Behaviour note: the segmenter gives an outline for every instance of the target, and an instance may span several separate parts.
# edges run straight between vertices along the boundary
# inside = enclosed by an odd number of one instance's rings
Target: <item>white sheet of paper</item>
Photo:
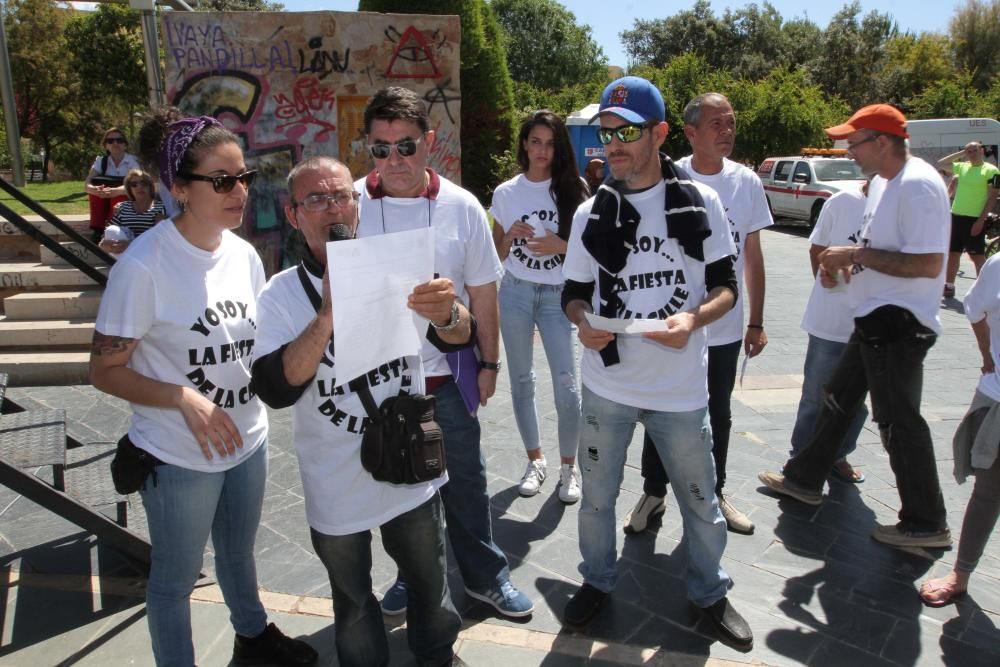
[[[593,328],[620,334],[638,334],[646,332],[663,331],[667,328],[664,320],[652,319],[624,319],[608,318],[587,312],[585,316],[588,322]]]
[[[372,237],[327,243],[327,249],[335,338],[335,358],[337,383],[344,383],[384,363],[402,356],[419,354],[426,332],[427,320],[419,316],[407,306],[407,298],[415,286],[431,280],[434,274],[434,231],[432,226],[415,230]]]
[[[739,380],[739,386],[742,388],[744,378],[747,370],[750,357],[746,355],[742,364]]]

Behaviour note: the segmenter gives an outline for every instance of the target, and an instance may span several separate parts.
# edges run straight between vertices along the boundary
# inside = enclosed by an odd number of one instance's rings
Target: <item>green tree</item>
[[[697,0],[691,10],[681,11],[668,18],[650,20],[636,19],[631,30],[624,31],[620,34],[631,63],[638,65],[648,65],[662,68],[675,57],[687,53],[697,54],[714,66],[720,66],[726,47],[726,27],[715,15],[708,0]]]
[[[912,98],[909,103],[909,117],[915,119],[952,118],[991,116],[996,113],[996,108],[990,110],[987,96],[979,92],[973,84],[974,75],[968,72],[961,72],[946,80],[940,81]]]
[[[555,0],[493,0],[489,3],[504,33],[508,68],[513,81],[530,83],[533,87],[553,90],[605,76],[607,60],[601,49],[593,40],[590,27],[577,25],[575,15]]]
[[[94,12],[82,12],[69,19],[65,28],[66,47],[71,54],[71,67],[79,77],[87,104],[95,103],[129,110],[146,104],[147,98],[143,43],[138,13],[120,5],[100,4]],[[100,50],[92,47],[97,43],[101,44]]]
[[[266,0],[200,0],[195,7],[197,11],[284,11],[285,8],[283,4],[276,2],[269,2]]]
[[[890,16],[872,11],[860,18],[861,6],[858,0],[844,6],[832,19],[823,34],[821,54],[810,66],[814,79],[828,95],[838,95],[855,108],[877,101],[879,96],[874,75],[880,70],[884,61],[888,42],[898,34],[898,28]]]
[[[5,18],[9,54],[16,100],[19,127],[23,136],[30,138],[43,155],[43,179],[47,178],[49,158],[61,146],[91,139],[100,131],[100,112],[79,103],[82,90],[80,79],[70,66],[71,56],[67,49],[63,31],[72,11],[57,6],[53,0],[13,0],[8,3]],[[78,165],[66,164],[67,168],[74,172]]]
[[[726,46],[722,55],[722,65],[734,77],[756,80],[765,77],[776,64],[787,63],[790,49],[788,37],[783,29],[782,15],[766,0],[760,8],[754,3],[733,11],[726,9],[721,22],[725,29]]]
[[[933,33],[924,33],[918,36],[907,34],[900,35],[890,40],[887,45],[885,63],[878,75],[878,85],[881,99],[899,105],[905,105],[908,99],[923,92],[927,88],[933,86],[939,81],[949,78],[956,72],[952,56],[952,43],[948,37]]]
[[[957,10],[949,25],[949,33],[955,45],[955,54],[958,66],[972,73],[971,84],[981,91],[988,90],[1000,73],[1000,0],[967,0],[966,4]]]
[[[461,20],[461,98],[462,184],[482,201],[486,200],[491,189],[496,182],[495,167],[492,157],[511,148],[513,139],[514,109],[512,82],[507,66],[501,30],[493,13],[484,0],[361,0],[358,11],[394,12],[415,14],[458,15]]]

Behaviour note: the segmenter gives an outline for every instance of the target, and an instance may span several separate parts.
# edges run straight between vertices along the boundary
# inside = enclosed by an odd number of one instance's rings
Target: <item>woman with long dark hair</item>
[[[284,636],[268,619],[259,597],[253,548],[261,513],[267,467],[268,415],[250,387],[250,355],[255,338],[256,298],[265,281],[262,263],[252,246],[231,232],[241,225],[254,172],[247,169],[237,137],[212,117],[187,118],[167,124],[162,116],[153,115],[145,135],[159,145],[160,176],[180,204],[182,213],[144,232],[112,268],[98,314],[90,361],[90,377],[94,387],[130,402],[133,413],[127,436],[118,450],[140,449],[157,464],[140,489],[152,546],[152,564],[146,590],[147,616],[156,665],[190,667],[194,661],[189,598],[202,566],[205,545],[211,534],[215,553],[215,572],[236,633],[232,660],[237,664],[310,665],[318,654],[304,642]]]
[[[496,188],[490,212],[494,219],[493,237],[500,258],[504,261],[505,273],[499,292],[500,326],[506,354],[516,422],[529,459],[519,486],[519,494],[527,497],[537,494],[547,475],[547,465],[541,445],[535,401],[535,375],[533,369],[533,342],[536,325],[541,337],[552,376],[557,419],[560,460],[559,498],[566,503],[576,503],[580,496],[575,461],[579,437],[580,399],[575,361],[575,338],[573,328],[561,309],[562,265],[574,213],[588,195],[587,186],[580,177],[566,126],[560,117],[547,109],[534,112],[521,124],[516,157],[523,172]]]

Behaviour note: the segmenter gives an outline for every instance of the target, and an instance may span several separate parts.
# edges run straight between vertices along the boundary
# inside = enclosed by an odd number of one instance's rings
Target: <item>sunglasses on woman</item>
[[[653,126],[648,124],[628,124],[613,128],[607,128],[601,127],[596,130],[598,140],[603,145],[609,145],[615,135],[623,143],[631,143],[639,140],[642,136],[645,129]]]
[[[107,144],[112,144],[116,143],[127,144],[127,140],[123,137],[110,137],[104,141]]]
[[[393,149],[395,149],[398,155],[404,158],[412,156],[416,153],[417,147],[422,140],[420,137],[416,139],[407,139],[393,144],[387,143],[380,143],[370,144],[368,147],[373,158],[378,159],[386,159],[390,157]]]
[[[248,170],[236,175],[208,176],[190,173],[182,174],[177,174],[188,181],[198,181],[211,182],[215,193],[226,194],[233,190],[237,182],[242,183],[248,190],[257,176],[257,170]]]

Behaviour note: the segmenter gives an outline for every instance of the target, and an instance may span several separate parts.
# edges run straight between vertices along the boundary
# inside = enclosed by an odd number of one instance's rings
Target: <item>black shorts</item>
[[[971,236],[971,228],[978,218],[977,217],[952,214],[950,251],[957,254],[967,250],[969,255],[985,255],[985,229],[975,236]]]

